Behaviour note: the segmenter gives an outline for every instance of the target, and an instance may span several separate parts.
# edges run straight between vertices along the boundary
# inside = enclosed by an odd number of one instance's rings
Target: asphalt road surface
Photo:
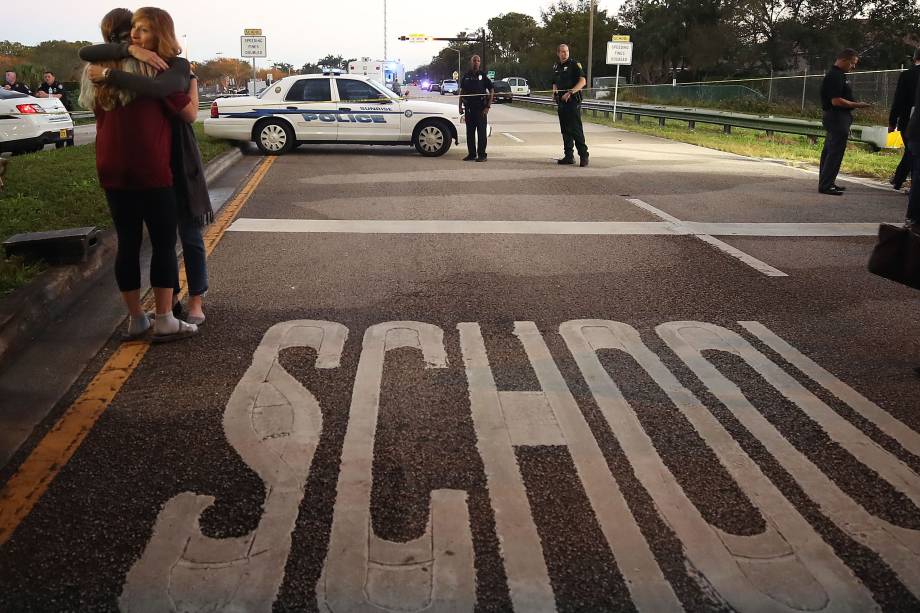
[[[845,197],[819,196],[815,173],[588,124],[589,168],[556,166],[562,145],[554,116],[504,105],[493,110],[488,162],[465,164],[463,144],[439,159],[422,158],[409,148],[307,146],[259,165],[242,190],[245,204],[211,256],[206,325],[195,340],[153,347],[133,360],[121,360],[115,338],[58,410],[54,419],[99,400],[83,390],[104,363],[121,378],[112,402],[77,427],[84,436],[67,463],[29,463],[60,430],[51,419],[0,475],[7,482],[0,533],[0,610],[257,611],[504,611],[739,610],[743,611],[920,610],[920,381],[912,372],[920,363],[918,294],[865,272],[878,223],[903,220],[904,195],[849,180]],[[10,484],[31,481],[34,496],[17,498],[20,510],[11,514]]]

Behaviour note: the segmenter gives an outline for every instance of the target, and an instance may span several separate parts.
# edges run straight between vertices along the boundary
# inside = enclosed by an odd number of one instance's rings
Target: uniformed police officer
[[[66,108],[68,107],[68,101],[66,97],[66,92],[64,86],[56,80],[55,75],[50,71],[46,71],[43,75],[43,81],[35,95],[40,98],[54,98],[59,99]]]
[[[481,60],[478,55],[473,55],[470,61],[470,69],[462,77],[459,90],[459,108],[464,117],[466,125],[466,134],[468,154],[463,161],[470,161],[485,162],[487,158],[487,116],[493,100],[494,92],[494,87],[492,82],[480,68]]]
[[[581,116],[582,89],[586,86],[586,80],[581,63],[575,61],[569,57],[569,47],[565,44],[560,44],[557,49],[558,62],[554,65],[553,88],[564,146],[564,157],[556,161],[560,164],[569,165],[574,164],[573,148],[577,148],[580,160],[580,167],[588,166],[588,150],[585,142]]]

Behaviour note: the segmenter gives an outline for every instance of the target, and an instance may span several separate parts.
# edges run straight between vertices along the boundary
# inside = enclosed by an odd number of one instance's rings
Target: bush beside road
[[[756,158],[775,159],[793,163],[802,163],[818,166],[823,143],[819,138],[817,144],[809,143],[807,137],[784,134],[767,135],[761,131],[733,127],[731,134],[723,134],[721,126],[698,123],[694,130],[689,130],[685,122],[674,122],[660,128],[657,118],[644,117],[638,125],[632,118],[615,122],[611,119],[584,114],[583,121],[615,127],[621,129]],[[860,143],[850,143],[840,172],[852,175],[886,181],[891,177],[901,158],[901,150],[870,151],[867,145]],[[520,103],[528,108],[547,113],[556,114],[553,108],[534,104]]]
[[[95,144],[45,151],[13,158],[4,177],[5,187],[0,193],[0,242],[12,235],[19,233],[87,226],[110,227],[111,221],[103,192],[98,184],[95,165]],[[0,297],[27,283],[45,268],[39,264],[28,264],[18,259],[0,259]],[[231,143],[204,136],[202,124],[196,123],[194,127],[198,139],[204,164],[231,148]]]

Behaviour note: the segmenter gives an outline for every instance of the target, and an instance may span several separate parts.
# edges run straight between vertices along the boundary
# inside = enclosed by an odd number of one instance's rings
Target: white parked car
[[[17,92],[0,88],[0,152],[10,152],[14,153],[40,151],[46,144],[55,144],[58,148],[73,144],[74,134],[74,126],[71,118],[61,101],[56,98],[38,98]]]
[[[526,79],[519,77],[506,77],[501,80],[508,83],[511,88],[512,94],[515,95],[529,96],[531,92],[529,85]]]
[[[452,142],[458,142],[460,117],[456,106],[428,101],[401,99],[378,83],[362,75],[326,73],[322,74],[288,76],[274,84],[257,97],[249,96],[217,99],[211,106],[211,117],[204,122],[205,133],[212,137],[240,141],[254,141],[264,155],[281,155],[304,143],[339,143],[393,145],[412,145],[424,156],[441,156],[450,149]]]

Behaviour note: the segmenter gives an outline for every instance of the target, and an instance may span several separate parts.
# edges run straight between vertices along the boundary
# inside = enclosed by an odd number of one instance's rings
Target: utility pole
[[[595,0],[590,0],[589,7],[589,19],[588,42],[587,76],[587,87],[589,91],[592,87],[592,76],[593,54],[593,28]]]
[[[383,59],[385,62],[388,58],[387,51],[387,2],[388,1],[384,0],[384,17],[383,21],[384,39],[384,55]]]

